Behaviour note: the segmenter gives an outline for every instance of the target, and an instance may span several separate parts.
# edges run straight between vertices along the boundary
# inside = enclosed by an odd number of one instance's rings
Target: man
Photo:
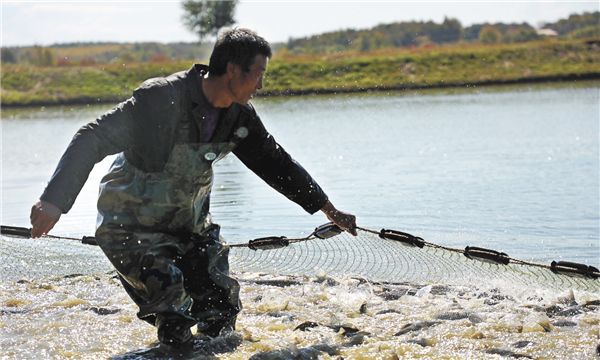
[[[232,330],[241,307],[238,283],[228,275],[227,251],[219,239],[219,226],[210,221],[209,200],[212,183],[212,164],[230,152],[271,186],[312,214],[320,210],[333,222],[343,229],[355,234],[355,217],[336,209],[313,178],[279,146],[265,129],[249,101],[261,86],[271,53],[269,43],[248,29],[234,29],[222,33],[216,43],[208,66],[196,65],[187,71],[148,80],[135,90],[132,97],[78,131],[60,161],[46,189],[31,211],[32,237],[38,237],[52,229],[62,213],[68,212],[94,165],[110,154],[119,154],[99,186],[97,242],[118,272],[124,288],[139,307],[138,317],[156,326],[160,343],[179,346],[190,342],[190,327],[196,325],[202,334],[215,337],[225,330]]]

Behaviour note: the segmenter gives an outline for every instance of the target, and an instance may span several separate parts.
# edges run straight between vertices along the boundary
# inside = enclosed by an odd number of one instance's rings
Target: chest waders
[[[126,291],[139,307],[138,317],[158,327],[158,334],[161,342],[184,342],[189,338],[191,326],[198,324],[198,330],[208,335],[216,336],[223,327],[234,327],[236,315],[241,309],[238,282],[229,276],[228,250],[223,248],[219,235],[219,226],[210,222],[209,205],[213,174],[212,164],[223,157],[233,149],[235,143],[187,143],[179,141],[174,147],[163,171],[154,173],[143,172],[127,162],[122,154],[118,155],[109,172],[101,181],[98,205],[98,228],[96,234],[98,243],[117,270]],[[186,129],[180,129],[181,138],[186,138]]]

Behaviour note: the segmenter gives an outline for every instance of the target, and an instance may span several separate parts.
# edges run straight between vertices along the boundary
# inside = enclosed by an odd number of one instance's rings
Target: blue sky
[[[544,21],[554,21],[574,13],[600,10],[599,1],[423,1],[419,2],[397,1],[293,1],[286,0],[270,1],[246,1],[239,2],[236,13],[236,19],[239,26],[252,28],[271,42],[284,41],[291,37],[299,37],[346,28],[367,28],[382,23],[398,21],[423,20],[442,21],[445,16],[456,18],[465,26],[475,23],[490,22],[528,22],[535,27]],[[2,18],[1,41],[3,46],[29,45],[36,44],[43,45],[79,41],[156,41],[160,42],[195,41],[194,35],[186,30],[181,23],[182,12],[179,0],[143,1],[116,1],[112,0],[96,1],[53,1],[1,0]]]

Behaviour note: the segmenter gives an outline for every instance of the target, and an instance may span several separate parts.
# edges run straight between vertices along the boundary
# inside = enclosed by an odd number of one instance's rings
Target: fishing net
[[[383,238],[372,231],[358,230],[358,236],[343,233],[327,239],[314,238],[309,240],[292,243],[284,247],[266,250],[237,247],[230,251],[230,267],[237,271],[260,272],[285,275],[321,275],[354,276],[377,282],[404,283],[441,283],[458,285],[488,283],[507,283],[517,285],[537,287],[541,286],[559,289],[572,288],[596,292],[600,291],[600,279],[574,273],[566,274],[553,272],[550,266],[531,264],[512,259],[512,263],[506,264],[492,262],[486,259],[465,256],[462,250],[444,248],[436,246],[413,246],[394,240]],[[598,269],[588,267],[593,271]]]
[[[353,236],[329,225],[303,238],[270,237],[252,240],[248,243],[230,245],[230,267],[236,274],[247,273],[263,273],[276,275],[339,276],[359,277],[374,282],[403,283],[442,283],[452,285],[483,284],[509,284],[519,286],[580,289],[600,293],[600,281],[598,269],[580,264],[560,262],[547,265],[526,262],[510,258],[506,254],[479,248],[453,249],[430,243],[412,235],[391,230],[376,231],[358,228],[358,236]],[[89,245],[94,243],[94,238],[86,237],[87,245],[62,238],[44,239],[15,238],[11,235],[7,236],[4,227],[0,241],[0,273],[3,279],[14,280],[67,275],[78,273],[99,273],[111,270],[110,264],[98,247]],[[29,229],[22,229],[21,237],[27,237]]]
[[[78,274],[94,274],[108,272],[112,268],[109,261],[99,247],[86,245],[79,242],[69,240],[44,238],[38,239],[29,239],[20,237],[8,236],[3,234],[0,238],[0,278],[4,281],[13,281],[39,279],[50,277]]]

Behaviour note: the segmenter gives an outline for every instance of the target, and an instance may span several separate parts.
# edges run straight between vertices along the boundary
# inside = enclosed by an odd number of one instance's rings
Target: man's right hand
[[[32,227],[31,234],[32,238],[37,238],[50,231],[58,221],[62,213],[60,209],[51,203],[40,200],[32,206],[30,217]]]

